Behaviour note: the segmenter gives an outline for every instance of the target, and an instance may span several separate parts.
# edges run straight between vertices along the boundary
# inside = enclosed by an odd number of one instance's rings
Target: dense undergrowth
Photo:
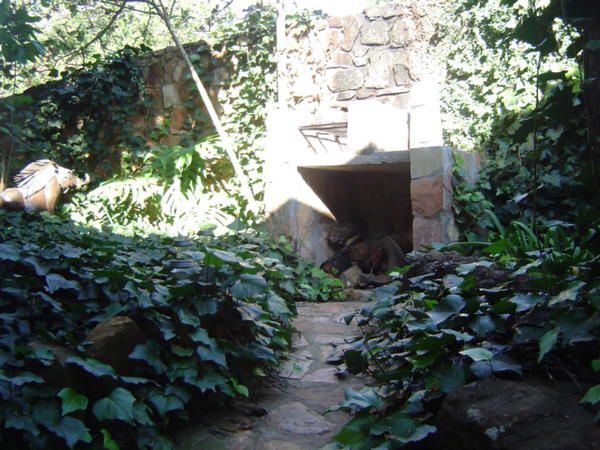
[[[411,266],[396,271],[396,282],[375,290],[375,299],[362,309],[356,319],[366,334],[346,353],[345,362],[351,371],[368,373],[380,382],[380,386],[357,392],[349,391],[341,406],[357,415],[335,438],[340,447],[356,450],[396,448],[422,440],[435,431],[433,418],[445,394],[469,382],[492,376],[520,379],[531,376],[549,377],[576,381],[590,390],[582,392],[582,403],[599,406],[600,386],[596,372],[600,371],[600,226],[596,226],[580,239],[572,238],[573,225],[558,223],[547,229],[540,241],[530,228],[516,221],[494,241],[486,243],[483,252],[487,257],[472,258],[472,262],[439,267],[435,271],[411,277]]]
[[[0,330],[0,361],[0,419],[4,425],[0,435],[3,448],[172,448],[169,433],[190,419],[237,397],[253,395],[261,381],[270,375],[290,345],[291,319],[295,313],[294,300],[314,298],[336,288],[328,285],[320,292],[320,274],[287,252],[285,242],[271,243],[255,236],[204,243],[205,237],[194,239],[184,249],[171,239],[156,236],[126,237],[83,227],[49,215],[29,215],[0,211]],[[90,357],[88,337],[95,326],[116,317],[129,317],[144,336],[121,365],[105,363]]]

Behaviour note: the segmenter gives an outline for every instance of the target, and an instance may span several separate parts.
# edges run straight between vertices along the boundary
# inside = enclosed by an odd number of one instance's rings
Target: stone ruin
[[[381,274],[400,263],[405,252],[425,249],[434,242],[448,243],[459,238],[452,211],[452,179],[454,152],[443,144],[439,96],[439,87],[444,75],[442,58],[437,55],[434,40],[435,29],[411,1],[399,6],[379,6],[367,9],[359,16],[323,18],[309,34],[289,38],[284,52],[285,60],[286,92],[278,107],[270,111],[268,122],[268,139],[265,169],[265,197],[269,230],[276,235],[288,235],[298,252],[330,272],[341,273],[353,268],[356,274]],[[462,154],[466,178],[472,179],[476,176],[478,161],[476,155]]]

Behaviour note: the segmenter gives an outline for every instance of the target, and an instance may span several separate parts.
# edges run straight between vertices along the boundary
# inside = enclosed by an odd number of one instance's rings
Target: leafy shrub
[[[46,214],[35,216],[0,211],[0,330],[0,358],[3,362],[0,371],[0,441],[6,449],[37,448],[172,448],[168,433],[189,419],[191,411],[203,412],[232,398],[252,395],[256,380],[268,376],[290,345],[290,321],[294,314],[294,299],[303,297],[305,289],[295,281],[299,269],[288,266],[282,257],[283,245],[274,243],[270,255],[262,255],[264,242],[256,239],[203,242],[198,237],[183,252],[172,239],[156,237],[125,237],[78,226]],[[145,336],[145,342],[134,347],[127,372],[89,357],[87,337],[95,326],[112,318],[125,316],[133,320]],[[66,375],[56,379],[50,376],[58,364]],[[182,258],[189,268],[176,268]]]
[[[597,382],[589,369],[600,370],[598,347],[600,340],[600,258],[597,251],[599,227],[591,228],[583,238],[574,238],[571,224],[557,223],[537,237],[531,228],[521,223],[513,223],[483,250],[496,261],[484,260],[460,265],[448,273],[429,273],[413,277],[398,274],[396,283],[375,289],[375,299],[363,308],[358,319],[366,334],[346,354],[346,363],[353,371],[365,371],[380,381],[381,386],[359,392],[349,391],[341,406],[358,414],[334,439],[347,449],[394,448],[423,439],[435,430],[428,422],[444,394],[474,380],[492,376],[514,377],[534,374],[556,378],[578,377],[586,384]],[[589,389],[581,402],[592,404],[600,404],[600,384]],[[493,271],[502,273],[502,277],[491,277]],[[480,276],[490,270],[489,279]]]

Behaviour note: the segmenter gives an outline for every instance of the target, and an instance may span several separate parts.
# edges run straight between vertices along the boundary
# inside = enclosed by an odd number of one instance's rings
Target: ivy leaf
[[[577,281],[570,284],[569,288],[562,291],[556,296],[550,300],[549,305],[551,306],[568,301],[575,301],[578,295],[581,290],[587,283],[583,281]]]
[[[118,445],[112,438],[109,431],[106,429],[101,429],[101,432],[103,436],[103,448],[106,450],[120,450],[119,446]]]
[[[471,348],[458,352],[461,354],[469,357],[475,361],[485,361],[493,359],[493,353],[485,348],[477,347],[475,348]]]
[[[134,421],[133,406],[136,398],[128,390],[118,387],[109,396],[99,400],[96,402],[93,408],[94,415],[100,420],[120,420],[129,423],[133,423]]]
[[[162,361],[160,354],[160,350],[157,343],[153,341],[148,342],[143,344],[139,344],[135,347],[133,352],[128,355],[129,358],[134,359],[141,360],[145,362],[154,369],[157,374],[162,374],[166,371],[166,367]]]
[[[72,412],[80,410],[86,410],[88,403],[88,398],[84,395],[77,394],[77,392],[71,388],[64,388],[57,394],[62,400],[62,415],[64,416]]]
[[[80,357],[76,356],[70,356],[65,360],[65,364],[73,364],[78,366],[87,372],[97,377],[107,376],[111,378],[116,378],[116,374],[114,370],[111,366],[94,359],[90,358],[84,359]]]
[[[12,414],[6,418],[4,425],[5,428],[10,428],[25,431],[36,437],[40,434],[40,431],[36,424],[32,418],[27,416],[20,416]]]
[[[0,260],[17,261],[21,258],[20,253],[18,246],[11,242],[6,242],[4,243],[0,243]]]
[[[53,273],[46,276],[46,283],[48,292],[53,293],[61,289],[65,289],[80,290],[81,286],[77,281],[67,280],[62,275]]]
[[[231,287],[231,294],[238,299],[245,299],[260,295],[262,295],[267,292],[268,288],[267,283],[263,277],[259,275],[242,274],[239,280]]]
[[[548,352],[552,350],[557,341],[558,336],[561,330],[557,327],[547,332],[540,338],[539,343],[539,350],[538,363],[542,361],[544,357]]]
[[[593,405],[597,404],[600,400],[600,384],[594,386],[587,391],[585,395],[580,402],[581,403],[589,403]]]
[[[80,441],[88,444],[92,442],[92,437],[86,425],[80,420],[70,416],[66,416],[61,419],[57,425],[51,428],[53,432],[64,439],[69,448],[73,448]]]
[[[9,378],[12,385],[17,386],[21,386],[27,384],[33,383],[38,384],[44,383],[44,379],[32,373],[28,372],[23,372],[19,374]]]
[[[451,294],[442,298],[437,306],[432,310],[425,313],[438,325],[444,322],[452,316],[460,312],[464,308],[466,303],[460,295],[455,294]]]
[[[525,294],[519,293],[510,298],[508,301],[516,305],[516,312],[519,313],[527,311],[539,304],[544,300],[543,296],[531,294]]]
[[[164,396],[158,393],[155,393],[149,397],[149,400],[156,409],[158,413],[162,416],[166,415],[167,413],[171,411],[184,409],[184,404],[178,397],[172,396]]]
[[[237,382],[236,378],[231,378],[230,380],[235,391],[239,394],[247,398],[249,397],[249,391],[247,387]]]

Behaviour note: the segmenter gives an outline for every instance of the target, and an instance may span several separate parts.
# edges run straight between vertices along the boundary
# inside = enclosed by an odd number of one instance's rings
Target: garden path
[[[326,410],[343,400],[345,388],[361,389],[369,379],[357,377],[345,373],[339,374],[336,367],[327,363],[328,359],[335,358],[340,346],[360,334],[355,324],[346,325],[343,319],[346,315],[360,308],[364,303],[358,302],[329,302],[320,304],[298,303],[298,315],[294,322],[296,330],[292,355],[280,371],[282,383],[275,386],[263,387],[256,404],[245,411],[226,412],[212,418],[211,423],[215,424],[211,431],[205,426],[187,428],[178,437],[177,450],[316,450],[326,445],[351,417],[340,410],[325,414]]]

